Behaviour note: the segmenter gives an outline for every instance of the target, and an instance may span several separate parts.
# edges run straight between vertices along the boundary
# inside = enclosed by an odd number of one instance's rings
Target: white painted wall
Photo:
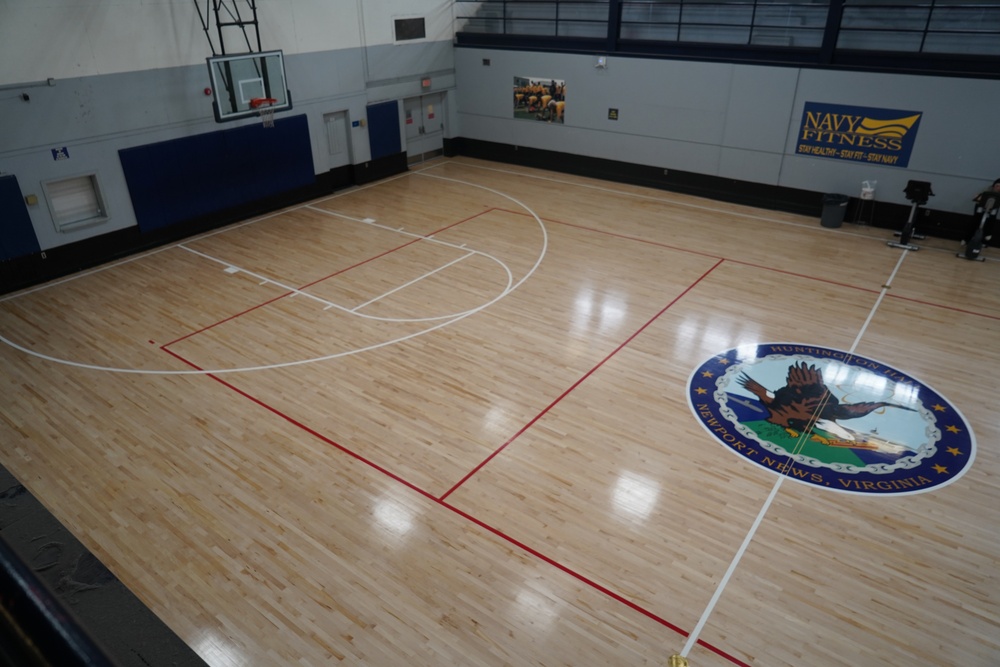
[[[0,86],[26,82],[91,76],[201,64],[213,53],[197,11],[206,12],[206,3],[212,20],[210,33],[218,51],[219,47],[213,14],[205,0],[0,0]],[[426,16],[428,41],[451,40],[452,1],[448,0],[259,0],[258,7],[262,50],[283,50],[287,55],[393,44],[392,18]],[[227,39],[226,53],[246,52],[245,44]],[[246,8],[246,0],[227,0],[228,6]]]

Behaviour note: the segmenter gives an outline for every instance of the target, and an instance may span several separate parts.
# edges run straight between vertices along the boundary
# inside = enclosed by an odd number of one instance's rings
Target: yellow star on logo
[[[728,359],[723,357],[718,360],[720,364],[725,365],[731,363]]]
[[[947,468],[938,464],[936,464],[932,466],[939,474],[946,474],[947,472]]]
[[[936,404],[931,408],[936,411],[942,412],[946,410],[946,407],[939,404]]]
[[[952,433],[956,434],[961,432],[961,428],[960,430],[957,426],[951,425],[947,427],[946,426],[946,430]]]
[[[963,453],[956,447],[950,447],[946,449],[947,452],[955,456],[959,456]]]
[[[696,393],[700,395],[708,394],[708,390],[700,387],[696,389]]]
[[[713,378],[714,374],[710,371],[704,371],[703,373],[702,371],[702,376],[706,378]]]

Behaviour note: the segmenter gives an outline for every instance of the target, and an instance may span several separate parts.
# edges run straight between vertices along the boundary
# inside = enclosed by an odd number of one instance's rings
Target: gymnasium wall
[[[214,121],[206,58],[213,54],[196,8],[212,4],[190,0],[160,0],[150,3],[103,0],[45,0],[37,2],[0,2],[0,173],[15,175],[23,195],[38,198],[27,209],[41,252],[135,229],[139,233],[133,199],[120,157],[121,150],[148,158],[136,168],[148,171],[146,182],[172,183],[171,170],[185,170],[184,161],[157,159],[165,152],[139,150],[151,146],[185,146],[191,149],[188,160],[202,162],[204,147],[225,151],[233,142],[217,140],[230,131],[261,123],[257,118],[219,124]],[[276,119],[305,117],[295,141],[299,177],[288,182],[300,183],[303,164],[320,176],[341,168],[366,167],[370,157],[366,108],[370,104],[454,88],[451,5],[447,0],[390,0],[374,3],[357,0],[271,0],[258,3],[262,50],[282,50],[294,108]],[[100,224],[59,232],[45,200],[43,183],[96,173],[109,216]],[[329,115],[346,111],[351,156],[331,154]],[[426,39],[394,43],[393,18],[425,17]],[[229,164],[232,174],[219,173],[221,189],[227,176],[240,175],[248,166],[245,152],[212,156],[213,169]],[[172,196],[207,198],[206,205],[229,200],[210,188]],[[229,43],[227,53],[245,52],[247,45]],[[301,153],[302,131],[312,155]],[[261,165],[253,165],[251,177],[260,178]],[[218,37],[213,24],[210,31],[218,52]],[[428,77],[434,82],[430,89],[420,83]],[[243,188],[248,198],[260,189]]]
[[[935,196],[928,205],[935,210],[969,214],[971,197],[1000,176],[1000,154],[994,148],[1000,81],[697,62],[608,57],[606,69],[597,67],[597,56],[470,48],[458,48],[455,57],[457,77],[457,121],[463,138],[688,172],[749,183],[822,193],[837,192],[858,197],[863,180],[877,181],[876,200],[908,205],[901,191],[910,179],[932,181]],[[794,154],[805,101],[923,112],[908,169]],[[512,86],[515,75],[566,80],[565,125],[513,119]],[[609,119],[609,109],[618,109],[617,120]]]

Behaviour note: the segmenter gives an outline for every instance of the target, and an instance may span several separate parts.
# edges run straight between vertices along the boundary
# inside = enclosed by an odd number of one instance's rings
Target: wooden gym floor
[[[0,438],[3,464],[155,613],[210,665],[666,665],[679,654],[694,667],[1000,665],[1000,428],[995,397],[1000,364],[1000,262],[958,260],[956,243],[927,239],[918,253],[887,247],[890,231],[863,227],[822,228],[816,219],[470,159],[439,159],[407,173],[0,299]],[[906,372],[938,391],[964,414],[979,447],[965,476],[926,493],[886,496],[840,493],[790,481],[726,450],[697,420],[687,401],[687,382],[700,363],[729,348],[778,340],[849,350]]]

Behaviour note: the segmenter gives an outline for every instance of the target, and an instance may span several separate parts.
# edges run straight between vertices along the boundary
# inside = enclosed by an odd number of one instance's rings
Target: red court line
[[[728,262],[794,277],[805,279],[873,294],[878,294],[881,290],[867,288],[818,277],[760,265],[736,259],[727,259]],[[995,320],[1000,320],[1000,316],[958,308],[944,304],[926,301],[910,297],[892,294],[890,285],[890,291],[885,294],[889,299],[897,299],[932,307]]]
[[[216,375],[208,373],[208,377],[287,422],[360,462],[381,473],[444,508],[454,513],[590,587],[684,637],[688,637],[690,633],[654,613],[520,541],[513,537],[441,499],[383,467],[349,449]],[[714,646],[699,639],[696,643],[717,654],[739,667],[752,667],[746,663]],[[173,351],[163,348],[165,352],[187,365],[197,370],[204,370]],[[664,312],[665,308],[628,339],[633,338]],[[717,268],[717,263],[709,272]]]
[[[485,466],[503,450],[526,431],[609,360],[625,347],[664,313],[686,295],[726,260],[719,259],[714,265],[644,324],[596,365],[588,371],[497,449],[468,473],[444,494],[439,499],[443,501]]]
[[[195,331],[189,333],[177,339],[164,344],[163,349],[204,332],[289,296],[295,292],[287,292],[278,296]],[[300,291],[334,277],[424,240],[424,238],[416,238],[395,248],[393,248],[311,282],[296,288]],[[424,236],[430,237],[467,222],[498,209],[494,208],[489,208],[467,218],[447,225]]]
[[[790,276],[803,278],[834,285],[876,294],[880,291],[839,282],[752,263],[742,260],[724,257],[715,254],[711,254],[628,235],[548,218],[542,218],[547,222],[635,242],[673,250],[680,252],[722,260],[732,263]],[[504,212],[521,215],[525,215],[515,211],[500,209]]]
[[[237,387],[231,383],[212,373],[206,373],[208,377],[293,425],[363,463],[416,492],[436,502],[435,496],[398,475],[350,450],[306,425]],[[200,367],[171,350],[163,348],[167,353],[196,370],[203,371]]]
[[[418,238],[397,248],[385,252],[346,268],[299,287],[300,290],[313,286],[323,281],[362,265],[368,262],[379,258],[420,241],[425,240],[447,230],[470,221],[474,219],[498,209],[491,207],[473,215],[435,230],[424,236],[424,238]],[[319,209],[324,211],[329,214],[332,212]]]
[[[204,327],[198,330],[190,332],[181,337],[162,345],[161,348],[165,350],[168,346],[173,345],[215,327],[242,316],[255,310],[266,306],[274,302],[289,296],[293,292],[286,292],[267,301],[258,304],[224,319]]]
[[[935,307],[951,311],[994,320],[1000,320],[1000,316],[968,310],[951,306],[929,302],[914,298],[897,295],[887,294],[891,298],[897,299],[928,306]]]
[[[586,226],[557,220],[550,218],[540,218],[544,221],[618,238],[674,250],[690,254],[707,257],[714,259],[725,259],[719,255],[697,251],[656,241],[649,240],[623,234]],[[507,213],[516,215],[529,216],[522,212],[499,208],[497,209]]]

